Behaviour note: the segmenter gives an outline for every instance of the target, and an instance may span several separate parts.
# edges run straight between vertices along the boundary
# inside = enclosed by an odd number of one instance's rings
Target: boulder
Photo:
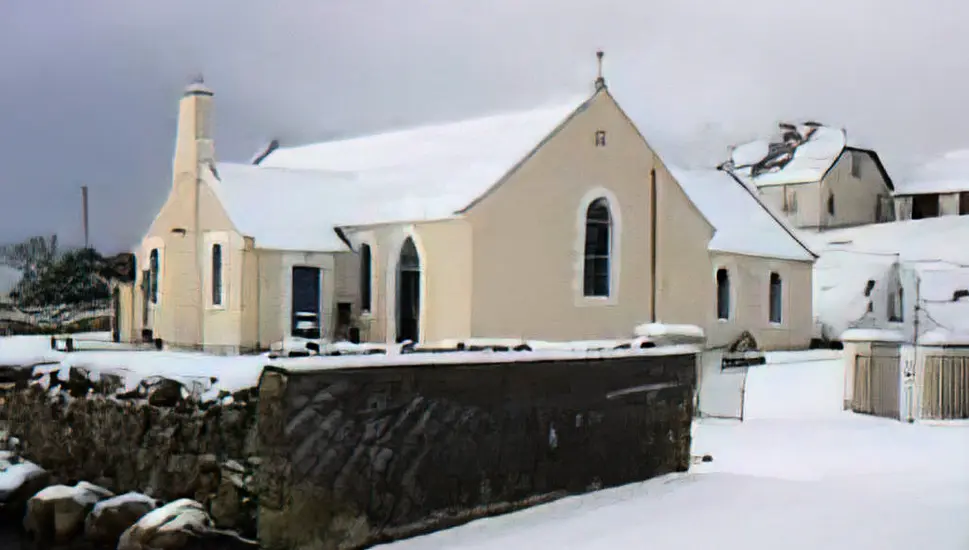
[[[144,516],[158,507],[158,501],[146,495],[131,492],[98,502],[88,515],[85,524],[85,536],[88,541],[97,545],[115,548],[122,534]]]
[[[32,495],[45,488],[50,484],[51,478],[50,474],[35,464],[26,461],[12,462],[15,458],[8,457],[0,461],[0,502],[4,516],[15,518],[18,523],[21,519],[28,500]]]
[[[24,518],[24,530],[39,544],[65,544],[79,537],[83,531],[86,517],[98,502],[114,495],[110,491],[86,482],[81,482],[74,486],[57,485],[46,488],[37,493],[28,501],[26,514]]]
[[[181,499],[165,505],[147,514],[123,533],[118,543],[117,550],[182,550],[192,541],[193,536],[209,531],[212,527],[213,523],[202,504],[190,499]]]

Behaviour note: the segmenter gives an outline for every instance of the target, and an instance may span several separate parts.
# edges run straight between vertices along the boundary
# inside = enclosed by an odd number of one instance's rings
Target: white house
[[[814,247],[820,254],[815,273],[815,314],[827,338],[844,342],[846,363],[845,406],[856,411],[902,419],[969,418],[969,252],[960,244],[969,239],[969,218],[952,217],[907,221],[836,231],[813,236]]]
[[[915,171],[913,175],[898,185],[895,191],[896,208],[899,219],[919,219],[943,216],[964,215],[969,214],[969,149],[950,152],[927,163]]]
[[[730,158],[721,166],[758,190],[764,202],[787,217],[796,228],[820,230],[892,221],[895,217],[892,199],[893,183],[875,151],[848,145],[846,131],[812,122],[800,124],[779,124],[779,135],[733,147]]]

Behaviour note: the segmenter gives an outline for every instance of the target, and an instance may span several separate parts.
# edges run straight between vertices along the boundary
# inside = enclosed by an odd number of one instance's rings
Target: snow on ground
[[[637,548],[771,550],[782,548],[797,550],[877,548],[883,550],[922,548],[964,550],[969,547],[969,526],[964,521],[969,509],[969,424],[913,425],[842,412],[843,367],[838,355],[830,351],[768,354],[767,366],[751,368],[748,378],[744,421],[703,420],[696,423],[693,454],[712,454],[714,462],[692,466],[691,471],[572,498],[386,546],[390,550],[546,548],[597,550]]]

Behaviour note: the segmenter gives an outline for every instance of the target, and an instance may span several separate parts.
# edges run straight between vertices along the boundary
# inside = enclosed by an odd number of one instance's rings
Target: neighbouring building
[[[928,163],[915,172],[913,176],[895,189],[896,210],[900,219],[905,220],[969,214],[969,150],[961,150],[948,153],[939,158]]]
[[[952,245],[969,239],[969,218],[947,217],[850,228],[816,235],[808,240],[820,254],[815,270],[815,313],[825,338],[844,342],[846,367],[845,407],[855,411],[898,419],[969,418],[969,267],[969,254],[961,247]]]
[[[847,145],[846,131],[811,122],[801,124],[779,124],[780,135],[770,139],[754,141],[733,148],[730,158],[721,166],[758,190],[764,202],[785,215],[795,227],[807,230],[821,230],[893,221],[896,217],[892,195],[893,183],[875,151]]]
[[[302,146],[282,147],[274,143],[249,164],[216,163],[212,131],[213,93],[201,84],[190,85],[181,98],[170,195],[136,250],[138,277],[118,302],[122,339],[154,338],[173,346],[235,353],[263,349],[293,336],[329,340],[359,337],[362,341],[427,343],[480,337],[555,340],[627,338],[641,322],[693,324],[706,330],[708,346],[724,346],[748,330],[764,349],[806,348],[811,336],[812,252],[744,186],[722,171],[683,172],[666,166],[599,78],[591,96],[547,107]]]

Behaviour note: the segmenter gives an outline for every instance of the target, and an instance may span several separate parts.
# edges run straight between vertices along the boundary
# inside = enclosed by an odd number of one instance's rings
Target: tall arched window
[[[150,302],[157,305],[158,299],[158,289],[159,267],[159,252],[157,248],[150,251],[149,264],[149,277],[148,286]]]
[[[420,335],[421,269],[421,260],[413,239],[409,237],[403,243],[398,261],[397,272],[397,343],[409,340],[413,342],[419,342]]]
[[[827,210],[829,215],[834,217],[835,213],[835,199],[833,193],[829,193],[827,201]]]
[[[724,268],[719,268],[716,274],[717,294],[717,313],[718,319],[723,320],[729,319],[730,313],[730,283],[728,271]]]
[[[587,209],[586,215],[584,257],[584,296],[591,297],[608,297],[610,293],[610,263],[612,248],[612,221],[608,201],[602,197],[592,202]]]
[[[778,273],[770,272],[769,291],[769,321],[772,323],[782,323],[782,279]]]
[[[371,311],[371,306],[372,268],[372,261],[371,248],[369,244],[362,244],[360,250],[360,307],[361,311]]]
[[[212,277],[212,304],[216,306],[222,305],[223,301],[223,269],[222,248],[222,244],[213,244],[211,253],[212,267],[211,273]]]

